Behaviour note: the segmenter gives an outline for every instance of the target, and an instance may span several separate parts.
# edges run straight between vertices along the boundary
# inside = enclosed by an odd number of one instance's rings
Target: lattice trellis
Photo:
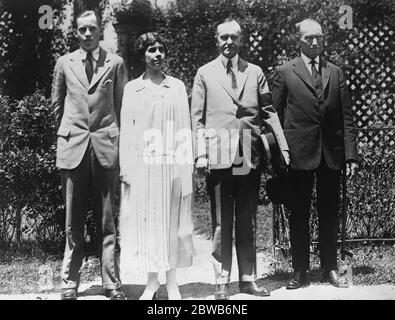
[[[395,110],[394,106],[395,98],[394,82],[395,78],[395,60],[394,31],[387,25],[381,22],[374,24],[365,19],[360,22],[354,29],[349,32],[345,42],[345,50],[348,51],[346,57],[351,57],[346,63],[345,73],[350,91],[356,126],[359,130],[358,135],[359,146],[366,145],[371,147],[383,140],[390,148],[395,146]],[[284,42],[289,41],[286,37],[286,32],[283,28],[280,33],[273,39],[264,39],[258,31],[251,33],[249,39],[249,53],[253,60],[264,67],[264,71],[270,77],[273,71],[273,66],[268,65],[265,69],[265,60],[275,61],[275,65],[279,65],[289,60],[294,54],[285,50]],[[269,40],[272,44],[272,56],[264,55],[264,44]]]
[[[357,127],[360,128],[358,137],[360,146],[366,144],[371,147],[380,142],[383,138],[389,147],[393,147],[395,143],[394,126],[395,128],[395,110],[394,106],[395,96],[394,84],[395,76],[395,65],[394,30],[381,22],[373,25],[365,19],[348,34],[345,45],[353,53],[354,60],[349,62],[353,67],[346,70],[347,84],[350,89],[356,123]]]

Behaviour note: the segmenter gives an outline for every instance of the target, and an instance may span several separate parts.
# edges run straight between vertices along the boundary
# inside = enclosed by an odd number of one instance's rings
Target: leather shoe
[[[324,281],[328,281],[329,282],[334,286],[340,288],[347,288],[350,286],[349,285],[346,279],[341,277],[338,272],[337,270],[324,270],[322,277]]]
[[[258,296],[270,296],[270,292],[264,287],[263,286],[259,287],[256,283],[255,281],[249,282],[240,281],[239,284],[240,293],[243,293]]]
[[[62,289],[61,294],[61,300],[77,300],[77,289],[73,288],[69,288],[67,289]]]
[[[307,286],[310,284],[309,273],[305,270],[301,270],[303,271],[295,271],[293,276],[291,280],[287,283],[286,288],[287,289],[297,289],[301,287]]]
[[[122,290],[118,289],[108,289],[106,290],[105,291],[105,296],[110,298],[110,300],[126,300],[126,298]]]
[[[216,286],[215,299],[216,300],[229,300],[229,295],[228,290],[229,292],[229,284],[220,284]]]

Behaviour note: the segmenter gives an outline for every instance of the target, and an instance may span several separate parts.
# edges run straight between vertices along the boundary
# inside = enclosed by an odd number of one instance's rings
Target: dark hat
[[[277,141],[272,133],[271,132],[269,133],[261,134],[260,137],[263,144],[264,157],[266,160],[267,165],[269,162],[276,163],[281,159],[281,155],[279,146]]]
[[[278,173],[274,177],[267,180],[266,183],[266,192],[268,197],[272,202],[274,204],[282,204],[290,210],[291,204],[291,188],[289,184],[288,173],[286,170],[282,170]]]

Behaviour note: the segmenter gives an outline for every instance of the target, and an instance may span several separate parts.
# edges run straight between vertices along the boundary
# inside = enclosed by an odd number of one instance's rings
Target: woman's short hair
[[[162,36],[155,32],[149,32],[143,34],[139,36],[135,42],[134,50],[138,59],[140,60],[144,59],[145,53],[148,47],[155,44],[157,42],[163,45],[165,53],[166,58],[168,54],[167,42]]]

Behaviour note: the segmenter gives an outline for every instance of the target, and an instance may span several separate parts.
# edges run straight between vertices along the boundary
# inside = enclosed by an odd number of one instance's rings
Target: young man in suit
[[[294,274],[286,289],[295,289],[309,284],[309,219],[314,176],[316,177],[317,193],[317,208],[319,220],[319,238],[320,260],[324,278],[336,287],[343,287],[347,284],[340,278],[337,269],[337,240],[339,193],[341,171],[346,163],[347,175],[354,175],[358,166],[358,160],[355,127],[344,75],[341,69],[320,56],[323,44],[323,35],[321,25],[313,19],[307,19],[298,24],[298,43],[301,52],[300,56],[277,68],[275,74],[272,95],[273,104],[279,115],[290,150],[290,164],[289,177],[291,193],[290,237]]]
[[[127,73],[122,58],[107,52],[99,46],[101,32],[100,17],[93,11],[85,11],[75,18],[75,34],[79,42],[80,49],[59,58],[55,66],[52,89],[52,101],[58,127],[57,134],[57,157],[56,164],[60,171],[63,196],[66,210],[66,244],[63,262],[61,300],[77,300],[77,292],[80,280],[80,270],[83,256],[84,228],[89,191],[91,191],[101,254],[102,278],[105,294],[113,300],[124,300],[126,296],[122,292],[117,260],[115,255],[116,237],[116,230],[113,216],[114,202],[119,173],[118,154],[120,115],[123,88],[127,81]]]
[[[227,19],[217,27],[216,41],[219,52],[218,58],[199,68],[195,77],[192,93],[192,126],[195,137],[195,157],[196,167],[199,173],[207,176],[207,183],[211,206],[213,237],[212,259],[216,278],[216,285],[215,299],[224,300],[229,298],[229,286],[232,258],[233,222],[235,218],[235,242],[239,271],[239,288],[242,293],[264,296],[271,294],[267,289],[256,284],[256,215],[261,172],[260,172],[262,145],[260,138],[261,118],[266,119],[279,141],[285,162],[288,162],[288,148],[277,116],[270,103],[270,95],[267,81],[261,69],[257,66],[241,59],[238,54],[241,41],[241,27],[235,20]]]

